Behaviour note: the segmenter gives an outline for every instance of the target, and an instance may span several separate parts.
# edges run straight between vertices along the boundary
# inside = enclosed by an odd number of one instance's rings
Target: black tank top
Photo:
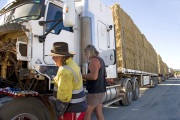
[[[101,93],[106,92],[106,88],[105,75],[105,64],[102,58],[96,57],[95,58],[99,59],[101,66],[99,70],[98,77],[96,80],[87,80],[87,85],[86,90],[87,88],[88,93]],[[89,73],[90,73],[89,69],[88,72]]]

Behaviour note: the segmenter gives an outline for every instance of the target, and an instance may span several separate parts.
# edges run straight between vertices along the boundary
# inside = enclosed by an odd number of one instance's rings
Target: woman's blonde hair
[[[88,54],[92,57],[93,56],[99,56],[99,53],[93,45],[87,45],[84,49],[85,54],[86,53],[90,53]]]
[[[66,65],[66,60],[73,57],[74,56],[63,56],[61,61],[62,63],[62,65]]]

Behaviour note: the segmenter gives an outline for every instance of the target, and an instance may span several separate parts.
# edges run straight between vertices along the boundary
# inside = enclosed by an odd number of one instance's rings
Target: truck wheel
[[[158,86],[158,82],[157,77],[153,77],[152,76],[151,83],[150,87],[153,88],[157,86]]]
[[[124,87],[127,87],[122,89],[125,89],[125,95],[123,99],[119,101],[121,105],[127,106],[131,104],[132,102],[132,94],[133,90],[132,89],[132,85],[130,81],[128,81],[127,86]]]
[[[135,88],[133,90],[133,100],[137,100],[139,98],[140,90],[139,85],[137,80],[135,80],[134,86]]]
[[[156,76],[154,79],[155,83],[155,87],[158,86],[158,80]]]
[[[50,114],[46,106],[38,99],[34,97],[27,97],[25,98],[16,98],[6,103],[2,106],[0,108],[0,120],[32,120],[49,120],[51,119]]]
[[[158,83],[161,84],[162,82],[162,77],[158,77]]]
[[[150,82],[151,80],[151,83],[150,88],[154,88],[156,85],[154,78],[151,78]]]

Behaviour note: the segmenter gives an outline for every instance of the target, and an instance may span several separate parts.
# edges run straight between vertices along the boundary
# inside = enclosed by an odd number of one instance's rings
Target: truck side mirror
[[[63,23],[65,27],[73,27],[75,24],[75,4],[74,0],[63,0],[64,5],[63,8]]]

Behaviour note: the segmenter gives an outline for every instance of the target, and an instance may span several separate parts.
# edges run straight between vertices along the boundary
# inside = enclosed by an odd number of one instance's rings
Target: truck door
[[[100,50],[104,50],[103,51],[108,49],[108,34],[106,25],[104,24],[100,21],[98,21],[97,28],[98,29],[97,32],[98,36],[97,34],[98,40],[98,46]]]
[[[109,48],[110,46],[109,39],[109,35],[107,34],[109,34],[107,30],[107,26],[100,21],[98,21],[98,27],[97,25],[98,31],[97,29],[98,36],[97,34],[98,40],[98,48],[100,49],[99,52],[100,50],[100,55],[103,59],[105,63],[106,66],[110,65],[114,65],[115,63],[115,52],[114,50]]]
[[[54,42],[64,42],[68,43],[69,49],[69,51],[75,51],[74,44],[74,37],[73,28],[71,27],[64,27],[63,22],[62,20],[47,36],[45,41],[44,46],[45,55],[49,54],[52,48]],[[63,7],[60,3],[58,4],[51,2],[49,2],[47,6],[46,14],[45,17],[45,21],[53,21],[51,22],[47,22],[44,27],[46,32],[50,29],[57,23],[59,19],[63,19]],[[45,56],[44,59],[45,63],[48,64],[54,64],[54,61],[53,61],[51,56]]]

